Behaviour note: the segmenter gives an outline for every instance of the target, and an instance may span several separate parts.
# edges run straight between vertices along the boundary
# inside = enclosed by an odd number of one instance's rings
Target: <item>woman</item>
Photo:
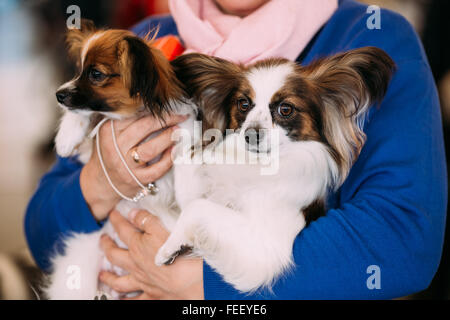
[[[330,196],[327,215],[314,222],[297,237],[293,251],[296,268],[275,284],[272,292],[261,291],[251,295],[242,295],[223,281],[202,259],[177,259],[172,266],[156,267],[153,263],[154,254],[168,236],[155,217],[144,211],[134,213],[131,224],[111,209],[120,200],[107,184],[95,154],[83,168],[75,159],[59,159],[53,169],[44,176],[27,210],[25,225],[29,246],[38,264],[44,269],[48,267],[48,258],[61,235],[71,231],[86,232],[97,230],[103,220],[109,217],[129,250],[120,249],[108,237],[102,238],[101,244],[111,262],[130,272],[128,276],[120,277],[104,271],[99,279],[120,292],[144,291],[137,299],[256,299],[260,298],[299,299],[394,298],[422,290],[428,286],[438,266],[442,248],[446,201],[446,170],[439,105],[435,85],[419,40],[409,24],[399,15],[382,9],[380,16],[380,29],[370,27],[368,8],[352,0],[330,1],[295,1],[295,5],[286,11],[280,4],[292,5],[291,0],[220,0],[176,1],[170,3],[173,16],[150,19],[137,26],[134,31],[141,35],[160,24],[159,36],[179,33],[188,49],[219,56],[244,63],[248,63],[268,55],[285,57],[307,64],[317,57],[368,45],[381,47],[394,59],[398,68],[381,107],[372,109],[364,130],[367,135],[367,142],[343,186]],[[134,122],[125,120],[118,126],[120,146],[139,178],[149,182],[158,179],[170,168],[171,162],[166,151],[171,145],[170,130],[138,147],[137,143],[160,126],[154,119],[146,118]],[[101,132],[108,169],[117,186],[127,194],[134,194],[138,191],[130,181],[127,172],[113,165],[117,162],[107,124]],[[135,150],[145,162],[163,152],[160,162],[147,167],[134,164],[130,157]],[[172,126],[182,120],[173,116],[168,124]]]

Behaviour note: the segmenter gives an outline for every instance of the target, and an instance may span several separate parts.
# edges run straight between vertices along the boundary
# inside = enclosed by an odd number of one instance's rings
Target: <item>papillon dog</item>
[[[172,103],[182,98],[182,92],[168,60],[164,57],[163,53],[151,46],[151,40],[147,41],[136,36],[128,30],[97,30],[91,20],[82,20],[81,29],[70,29],[66,35],[66,41],[68,45],[69,56],[75,61],[79,70],[77,77],[61,86],[56,93],[57,102],[65,111],[55,140],[56,150],[59,156],[66,157],[81,153],[78,149],[85,140],[87,131],[98,122],[99,117],[107,117],[121,119],[149,113],[161,118],[169,111]],[[88,159],[82,159],[84,163]]]
[[[60,88],[57,95],[60,105],[67,109],[56,139],[56,150],[62,156],[77,155],[84,164],[89,158],[91,148],[78,147],[87,142],[86,134],[99,117],[120,118],[148,113],[159,116],[172,112],[191,116],[179,128],[191,138],[176,143],[173,151],[174,167],[164,177],[155,182],[160,190],[157,195],[149,195],[136,204],[122,200],[116,208],[126,217],[131,208],[142,208],[159,217],[171,235],[158,251],[154,262],[158,265],[170,264],[180,255],[189,251],[192,256],[200,256],[229,283],[242,292],[249,292],[268,287],[294,265],[292,250],[294,239],[309,222],[324,214],[327,191],[340,188],[365,143],[363,125],[370,107],[383,99],[396,65],[382,49],[366,47],[319,59],[305,67],[284,59],[269,59],[247,66],[238,65],[225,60],[195,53],[183,55],[169,63],[146,42],[124,31],[110,30],[100,31],[89,28],[68,31],[69,50],[79,61],[80,75]],[[65,253],[53,256],[53,268],[46,291],[48,297],[56,299],[92,299],[99,290],[114,298],[120,297],[117,292],[98,284],[98,274],[101,269],[111,270],[121,275],[124,271],[110,265],[99,248],[99,237],[105,232],[125,247],[107,221],[100,231],[89,234],[75,234],[65,240]],[[76,289],[66,284],[75,267],[82,276]],[[262,168],[277,161],[276,170],[264,175]],[[196,119],[201,119],[201,129],[206,135],[196,135]],[[215,130],[213,135],[206,137],[209,130]],[[224,162],[216,159],[233,159]]]
[[[196,110],[189,104],[184,103],[185,94],[175,75],[172,67],[161,51],[152,47],[152,41],[139,38],[129,31],[116,29],[104,30],[97,29],[90,20],[82,20],[81,29],[71,29],[65,34],[69,54],[79,67],[77,77],[58,88],[56,98],[64,113],[55,140],[56,153],[62,157],[77,156],[79,161],[84,164],[90,159],[94,145],[93,140],[88,135],[103,118],[117,119],[136,118],[150,114],[162,121],[170,112],[192,116],[179,127],[192,127],[196,116]],[[46,297],[50,299],[94,299],[99,292],[104,293],[110,298],[118,298],[120,294],[108,288],[100,289],[98,283],[99,270],[113,270],[99,247],[99,237],[104,233],[108,233],[119,245],[124,246],[108,221],[100,231],[88,234],[76,233],[65,235],[63,252],[55,252],[51,258],[52,268],[43,290]],[[116,207],[125,217],[132,208],[143,208],[161,217],[162,224],[169,230],[178,216],[179,210],[174,199],[173,174],[170,170],[165,176],[157,181],[158,194],[143,198],[137,203],[122,200]],[[76,285],[70,286],[71,272],[80,271],[81,277]],[[116,268],[117,273],[122,272]]]
[[[261,288],[270,288],[274,281],[295,265],[292,256],[294,239],[308,223],[324,215],[327,192],[341,186],[359,155],[366,139],[363,128],[370,106],[382,102],[396,64],[383,50],[373,47],[364,47],[317,60],[305,67],[284,59],[267,59],[248,66],[241,66],[221,59],[193,53],[180,56],[172,64],[179,80],[183,83],[190,98],[201,114],[204,128],[218,128],[224,138],[216,137],[202,152],[203,157],[208,153],[208,161],[198,165],[175,164],[174,169],[176,201],[182,212],[167,240],[156,255],[155,262],[160,265],[170,262],[188,248],[203,258],[229,283],[242,292],[252,292]],[[277,171],[262,175],[263,162],[230,165],[216,160],[230,156],[243,155],[248,159],[256,158],[279,162]],[[211,153],[215,156],[211,162]]]

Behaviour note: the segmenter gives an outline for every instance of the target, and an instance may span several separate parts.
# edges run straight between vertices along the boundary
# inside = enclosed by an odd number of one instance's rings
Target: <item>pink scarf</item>
[[[295,60],[315,34],[327,21],[338,7],[338,0],[271,0],[246,17],[241,18],[223,13],[216,5],[213,0],[168,0],[171,12],[188,52],[198,52],[223,58],[234,62],[246,64],[270,57],[282,57],[291,60]]]

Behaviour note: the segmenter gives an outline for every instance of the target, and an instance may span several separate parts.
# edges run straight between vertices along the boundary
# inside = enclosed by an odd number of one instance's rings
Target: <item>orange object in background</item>
[[[169,36],[165,36],[158,39],[153,42],[153,46],[158,49],[162,51],[168,60],[172,60],[174,59],[183,53],[185,49],[181,43],[181,42],[178,37],[170,35]]]

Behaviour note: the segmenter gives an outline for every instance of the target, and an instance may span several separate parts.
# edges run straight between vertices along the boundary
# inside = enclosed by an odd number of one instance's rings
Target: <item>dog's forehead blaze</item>
[[[244,76],[237,91],[236,92],[230,108],[230,118],[229,125],[231,129],[236,129],[242,126],[250,112],[243,113],[239,109],[238,101],[242,98],[248,98],[252,104],[251,108],[258,108],[260,113],[262,109],[269,108],[271,100],[283,86],[288,76],[294,69],[292,63],[284,59],[267,59],[255,63],[246,67],[244,71]]]
[[[312,94],[313,87],[309,85],[307,80],[303,77],[300,72],[295,71],[290,75],[286,78],[284,84],[272,95],[271,100],[271,105],[282,102],[290,103],[297,107],[301,109],[307,109],[312,107],[311,103],[314,98]]]
[[[91,65],[99,64],[112,67],[113,66],[117,66],[119,49],[120,42],[127,36],[134,36],[130,31],[120,30],[108,30],[106,31],[98,31],[85,40],[82,51],[82,63],[84,67]]]
[[[320,103],[317,99],[317,94],[306,78],[302,74],[302,69],[288,61],[283,59],[269,59],[250,66],[247,70],[248,75],[237,90],[229,114],[230,118],[229,125],[231,129],[237,129],[242,126],[250,112],[244,113],[239,111],[238,100],[242,97],[249,97],[252,101],[260,104],[259,108],[271,108],[271,114],[276,113],[280,103],[288,103],[296,107],[295,113],[289,118],[284,119],[276,116],[272,116],[272,122],[286,129],[288,134],[292,140],[314,140],[321,141],[320,131],[322,124],[321,113],[318,107]],[[265,95],[261,101],[261,94]]]

